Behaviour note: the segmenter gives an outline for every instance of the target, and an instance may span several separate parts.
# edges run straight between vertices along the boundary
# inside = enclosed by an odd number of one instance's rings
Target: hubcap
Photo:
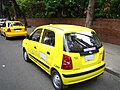
[[[24,52],[24,59],[27,60],[27,54],[28,53]]]
[[[61,83],[59,75],[54,75],[53,79],[53,83],[56,88],[60,88]]]

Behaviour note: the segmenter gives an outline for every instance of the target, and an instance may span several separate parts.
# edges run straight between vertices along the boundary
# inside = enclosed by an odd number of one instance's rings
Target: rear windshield
[[[79,52],[85,50],[87,50],[87,48],[99,49],[102,45],[98,38],[94,32],[82,32],[78,33],[69,33],[65,34],[64,39],[64,50],[70,52]]]
[[[13,22],[8,24],[9,27],[14,26],[23,26],[22,23],[18,22]]]

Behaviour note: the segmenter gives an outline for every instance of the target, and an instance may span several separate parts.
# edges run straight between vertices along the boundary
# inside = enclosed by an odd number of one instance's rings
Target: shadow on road
[[[22,40],[26,38],[27,37],[11,37],[6,40],[12,41],[21,40]]]

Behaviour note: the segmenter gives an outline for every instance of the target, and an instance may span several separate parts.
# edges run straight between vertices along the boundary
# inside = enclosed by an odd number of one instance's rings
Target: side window
[[[42,43],[47,45],[54,46],[55,44],[55,33],[52,31],[48,30],[44,30],[43,36],[42,39]]]
[[[2,26],[2,27],[6,27],[6,23],[5,22]]]
[[[38,42],[39,42],[42,30],[43,29],[39,29],[37,30],[30,36],[30,40],[32,40]]]
[[[8,27],[12,27],[13,25],[13,23],[8,23]]]
[[[10,23],[8,23],[8,27],[10,27]]]

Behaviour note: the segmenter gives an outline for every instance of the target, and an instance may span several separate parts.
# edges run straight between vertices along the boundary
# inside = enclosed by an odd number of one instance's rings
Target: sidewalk
[[[106,71],[119,77],[120,77],[120,45],[116,45],[108,43],[103,43],[103,44],[105,48],[105,57],[106,67]]]

